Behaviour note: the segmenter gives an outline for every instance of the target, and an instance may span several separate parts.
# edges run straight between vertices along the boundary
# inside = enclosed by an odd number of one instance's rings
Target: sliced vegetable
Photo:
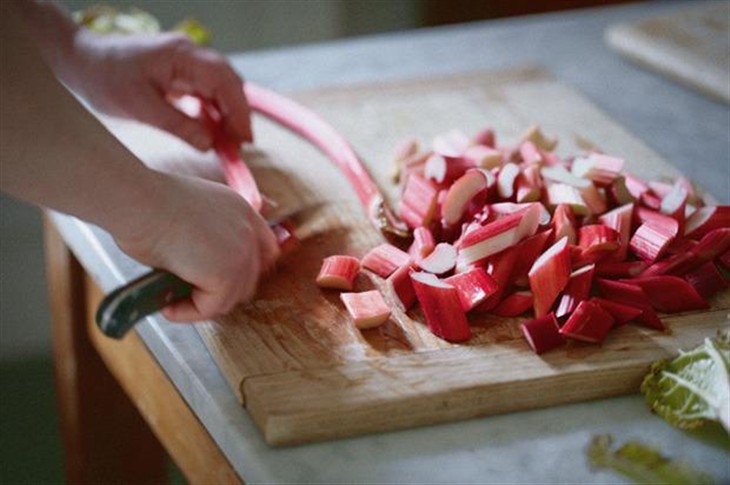
[[[381,294],[378,290],[372,290],[358,293],[341,293],[340,297],[357,328],[363,329],[376,327],[387,321],[390,316],[391,311]]]
[[[429,329],[436,335],[450,342],[460,342],[468,340],[471,336],[471,332],[459,298],[458,292],[455,287],[439,279],[433,274],[420,272],[415,272],[410,274],[417,299],[425,317]]]
[[[534,300],[535,316],[540,317],[547,314],[558,296],[567,284],[571,273],[570,256],[566,236],[553,245],[536,260],[528,274],[530,285]]]
[[[411,258],[409,254],[394,246],[388,243],[383,243],[370,250],[362,259],[361,263],[363,267],[377,274],[382,277],[387,277],[399,267],[411,264]]]
[[[530,346],[536,354],[541,354],[548,351],[563,345],[565,341],[564,337],[561,335],[559,326],[554,314],[550,313],[541,317],[522,323],[520,328],[525,338]]]
[[[325,288],[339,289],[350,291],[353,289],[355,279],[360,270],[360,261],[356,258],[350,256],[336,255],[325,258],[316,281],[318,286]]]

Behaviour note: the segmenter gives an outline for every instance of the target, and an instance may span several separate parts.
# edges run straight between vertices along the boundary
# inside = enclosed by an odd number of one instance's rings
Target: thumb
[[[189,117],[172,106],[166,99],[156,94],[148,96],[145,102],[146,106],[138,118],[141,121],[168,132],[185,141],[199,150],[204,151],[210,149],[212,145],[212,136],[208,128],[201,122]]]

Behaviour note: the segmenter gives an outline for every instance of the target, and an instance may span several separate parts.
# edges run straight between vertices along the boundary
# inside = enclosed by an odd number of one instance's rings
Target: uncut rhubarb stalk
[[[360,270],[360,261],[356,258],[350,256],[340,255],[334,255],[324,259],[319,273],[316,279],[317,285],[323,288],[339,289],[350,291],[353,289],[355,279]]]
[[[390,316],[391,312],[381,294],[378,290],[373,290],[357,293],[341,293],[340,298],[354,322],[357,328],[363,329],[376,327],[387,321]]]
[[[541,255],[534,263],[528,274],[530,285],[534,300],[535,316],[540,317],[547,314],[558,296],[568,283],[571,271],[570,254],[566,236],[557,242]]]
[[[387,237],[406,238],[410,235],[408,230],[395,216],[388,206],[384,197],[352,146],[330,125],[319,116],[304,106],[288,98],[248,82],[245,82],[243,88],[247,101],[252,110],[269,118],[306,139],[320,150],[340,168],[352,186],[372,223]]]
[[[451,285],[429,273],[413,272],[411,276],[416,296],[425,317],[428,326],[432,333],[445,340],[452,342],[460,342],[468,340],[472,335],[456,289]]]

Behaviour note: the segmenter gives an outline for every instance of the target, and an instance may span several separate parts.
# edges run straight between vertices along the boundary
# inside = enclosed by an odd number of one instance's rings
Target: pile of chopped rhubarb
[[[506,317],[526,317],[520,328],[531,348],[538,354],[563,345],[569,339],[599,344],[615,329],[629,323],[665,331],[660,315],[708,309],[711,296],[727,288],[730,265],[730,206],[707,205],[684,176],[671,183],[660,181],[645,182],[630,174],[623,159],[596,151],[564,159],[553,153],[558,140],[546,137],[537,126],[531,128],[513,145],[498,145],[493,129],[484,129],[471,138],[456,130],[435,137],[428,149],[422,149],[417,139],[405,139],[395,150],[393,175],[400,188],[399,216],[413,232],[410,247],[399,248],[386,242],[372,249],[360,259],[345,254],[325,258],[317,282],[320,287],[344,290],[340,297],[358,328],[374,327],[388,320],[392,311],[380,290],[353,291],[356,276],[364,269],[384,280],[389,299],[406,311],[419,304],[429,330],[449,342],[464,342],[472,336],[468,316],[485,312]]]

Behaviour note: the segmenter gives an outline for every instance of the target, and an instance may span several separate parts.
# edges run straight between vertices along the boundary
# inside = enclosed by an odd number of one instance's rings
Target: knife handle
[[[120,339],[141,319],[160,310],[169,304],[189,297],[192,291],[192,285],[169,272],[155,269],[109,293],[102,301],[96,313],[96,323],[104,334],[113,338]]]

